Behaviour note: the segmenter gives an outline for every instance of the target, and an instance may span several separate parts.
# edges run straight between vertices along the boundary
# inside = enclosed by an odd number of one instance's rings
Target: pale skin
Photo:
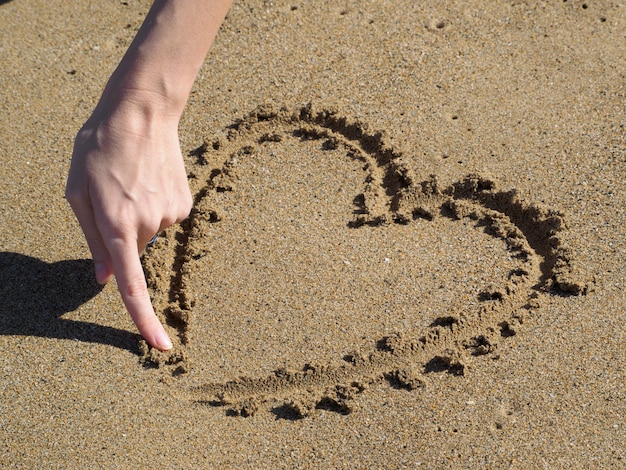
[[[93,258],[98,283],[105,284],[115,276],[122,299],[140,333],[150,345],[160,350],[172,349],[172,344],[151,303],[139,256],[152,236],[173,224],[181,222],[190,214],[192,201],[178,137],[178,124],[197,74],[233,0],[156,0],[131,45],[109,80],[93,113],[76,136],[66,190],[66,196],[81,226]]]

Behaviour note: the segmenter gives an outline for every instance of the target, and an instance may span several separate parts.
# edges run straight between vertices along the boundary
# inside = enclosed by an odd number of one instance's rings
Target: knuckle
[[[191,211],[193,204],[193,199],[190,191],[186,191],[185,197],[182,204],[183,210],[186,210],[187,214]]]
[[[179,212],[178,216],[175,221],[175,223],[179,223],[183,221],[187,218],[189,214],[188,212],[186,213],[182,211],[180,212]]]
[[[168,214],[163,216],[161,223],[160,229],[163,229],[172,225],[177,222],[176,221],[176,216],[175,218],[172,214]]]
[[[124,213],[108,215],[104,218],[108,221],[108,226],[110,227],[111,235],[111,239],[122,245],[128,241],[126,240],[131,240],[137,231],[137,223],[134,216],[128,215]]]
[[[193,206],[193,202],[190,192],[182,202],[177,213],[176,222],[180,222],[184,220],[188,217],[191,212]]]
[[[73,206],[77,204],[82,200],[82,196],[80,191],[73,187],[67,186],[64,195],[67,201]]]
[[[129,279],[124,288],[124,292],[127,297],[133,299],[142,299],[148,297],[147,285],[144,277],[140,278]]]
[[[150,221],[149,223],[145,223],[143,227],[142,234],[145,229],[145,233],[149,235],[149,238],[153,236],[157,233],[161,231],[162,224],[160,225],[157,219],[154,221]]]

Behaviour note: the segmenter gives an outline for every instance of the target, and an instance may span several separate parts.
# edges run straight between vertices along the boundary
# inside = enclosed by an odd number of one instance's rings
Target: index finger
[[[151,303],[144,274],[137,249],[136,242],[118,239],[107,242],[110,256],[112,260],[119,291],[126,307],[143,338],[152,346],[162,351],[172,349],[172,343],[155,313]]]

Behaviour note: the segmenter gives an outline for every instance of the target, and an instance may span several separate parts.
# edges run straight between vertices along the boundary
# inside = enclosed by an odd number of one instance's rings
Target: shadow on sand
[[[62,319],[63,315],[76,309],[99,293],[103,289],[96,281],[91,260],[71,260],[49,263],[22,254],[10,252],[0,252],[0,335],[18,335],[75,340],[108,345],[138,353],[138,335],[127,331],[92,323]]]

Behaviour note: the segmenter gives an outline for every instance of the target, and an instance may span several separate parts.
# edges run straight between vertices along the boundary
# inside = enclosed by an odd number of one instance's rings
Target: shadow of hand
[[[67,320],[61,318],[63,314],[74,310],[98,294],[103,289],[96,281],[91,260],[71,260],[48,263],[22,254],[9,252],[0,252],[0,335],[20,335],[75,340],[109,345],[138,353],[137,335],[127,331],[86,322]]]

